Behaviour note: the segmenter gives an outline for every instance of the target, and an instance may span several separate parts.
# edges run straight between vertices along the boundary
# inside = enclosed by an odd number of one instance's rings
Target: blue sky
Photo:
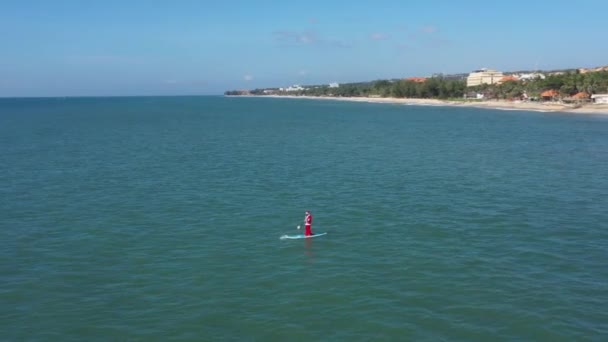
[[[438,72],[459,73],[483,67],[495,68],[504,71],[524,69],[551,69],[608,65],[608,19],[608,1],[525,1],[515,0],[493,3],[489,1],[281,1],[84,1],[5,1],[0,2],[0,96],[188,95],[193,94],[221,94],[224,90],[338,82],[348,82],[427,75]]]

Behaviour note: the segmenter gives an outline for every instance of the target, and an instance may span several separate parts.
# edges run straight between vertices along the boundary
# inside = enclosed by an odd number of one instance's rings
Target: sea
[[[196,96],[190,97],[0,98],[0,340],[11,341],[608,341],[608,116],[467,108],[250,97]],[[328,234],[314,239],[280,240],[283,234],[299,234],[306,209],[313,213],[313,232]]]

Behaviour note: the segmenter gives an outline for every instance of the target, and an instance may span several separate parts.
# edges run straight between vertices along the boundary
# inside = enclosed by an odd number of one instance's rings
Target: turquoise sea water
[[[0,99],[0,330],[3,340],[230,340],[291,341],[342,340],[599,341],[608,339],[608,117],[603,116],[259,98],[188,97],[134,98]],[[295,234],[307,208],[314,213],[313,231],[329,233],[313,240],[279,240],[282,234]]]

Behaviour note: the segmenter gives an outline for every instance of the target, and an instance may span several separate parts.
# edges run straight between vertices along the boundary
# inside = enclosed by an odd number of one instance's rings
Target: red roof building
[[[405,79],[407,80],[405,81],[412,81],[418,83],[422,83],[426,81],[428,79],[424,77],[410,77]]]
[[[559,96],[559,92],[557,90],[553,90],[547,90],[543,92],[542,92],[540,96],[544,99],[549,100],[553,99]]]
[[[503,76],[499,81],[498,83],[501,84],[510,81],[518,81],[519,79],[518,77],[511,75],[506,75],[508,76]]]
[[[575,99],[589,99],[590,97],[590,95],[588,93],[584,92],[580,92],[572,96]]]

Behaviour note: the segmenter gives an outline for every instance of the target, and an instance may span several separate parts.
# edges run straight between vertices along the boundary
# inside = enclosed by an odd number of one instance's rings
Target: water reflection
[[[307,257],[307,261],[309,262],[313,262],[314,260],[314,253],[312,248],[313,240],[312,238],[305,238],[304,240],[305,254]]]

